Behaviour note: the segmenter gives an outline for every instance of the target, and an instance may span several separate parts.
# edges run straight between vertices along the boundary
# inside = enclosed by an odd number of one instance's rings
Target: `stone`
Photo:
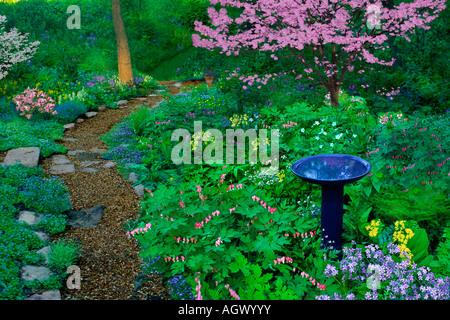
[[[63,141],[73,142],[77,142],[79,140],[75,138],[63,138]]]
[[[132,172],[129,174],[128,181],[131,182],[133,184],[137,182],[139,177],[136,173]]]
[[[18,216],[18,221],[21,223],[26,223],[29,225],[36,225],[43,220],[43,215],[41,214],[30,211],[21,211]]]
[[[32,281],[36,279],[36,280],[41,281],[48,279],[51,273],[51,272],[47,267],[41,266],[37,266],[27,265],[22,268],[22,279],[25,281]]]
[[[81,123],[85,121],[83,118],[79,118],[75,121],[78,123]]]
[[[71,173],[75,172],[75,168],[74,164],[60,164],[58,165],[54,165],[50,167],[50,174],[56,174],[54,175]]]
[[[161,95],[159,94],[152,94],[148,95],[148,97],[158,97]]]
[[[92,165],[101,163],[101,161],[84,161],[79,164],[83,167],[88,167]]]
[[[81,153],[77,155],[77,159],[81,161],[88,160],[96,159],[99,155],[98,153]]]
[[[41,241],[46,242],[50,240],[50,235],[47,233],[40,231],[34,231],[34,233],[38,236]]]
[[[52,250],[50,246],[46,246],[36,251],[36,253],[44,256],[45,265],[46,264],[48,264],[49,260],[48,255],[49,257],[49,254]]]
[[[106,110],[107,106],[105,105],[101,105],[98,107],[98,111],[102,111]]]
[[[74,156],[78,154],[79,153],[83,153],[87,151],[83,150],[70,150],[69,152],[68,150],[68,155]]]
[[[89,112],[85,113],[85,115],[87,118],[91,118],[97,115],[99,113],[97,112],[91,111],[93,112]]]
[[[69,225],[76,227],[86,228],[91,227],[96,227],[103,215],[105,207],[103,205],[99,205],[92,208],[82,210],[78,211],[71,211],[69,214]]]
[[[64,155],[54,155],[52,158],[52,163],[56,165],[68,164],[71,163],[71,160],[69,159]]]
[[[9,150],[7,153],[3,163],[5,165],[13,165],[17,162],[21,163],[24,166],[31,167],[35,167],[38,165],[40,153],[40,149],[37,147],[28,147],[24,148],[20,148]]]
[[[117,164],[114,162],[110,161],[105,164],[100,167],[102,168],[108,168],[113,167]]]
[[[75,127],[75,123],[67,123],[69,124],[64,124],[64,129],[69,129]]]
[[[93,148],[89,149],[89,152],[94,153],[102,154],[108,152],[108,149],[96,148]]]
[[[37,293],[25,298],[25,300],[62,300],[60,291],[58,290],[54,290],[50,291],[46,291],[39,294],[40,293]]]
[[[128,100],[121,100],[117,102],[117,106],[122,106],[127,104],[128,102]]]
[[[140,184],[136,186],[135,185],[134,189],[137,195],[141,197],[143,197],[144,193],[144,185]]]
[[[99,171],[98,169],[92,168],[85,168],[81,170],[81,172],[88,173],[95,173]]]

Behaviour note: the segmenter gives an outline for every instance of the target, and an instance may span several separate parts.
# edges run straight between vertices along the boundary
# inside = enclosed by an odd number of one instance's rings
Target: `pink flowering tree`
[[[194,29],[199,33],[192,36],[194,46],[206,48],[210,50],[221,48],[221,53],[238,55],[242,50],[250,50],[270,52],[273,59],[294,59],[299,63],[295,70],[287,70],[297,74],[297,80],[304,75],[310,80],[321,84],[329,91],[332,105],[338,106],[339,90],[347,73],[357,71],[361,73],[365,69],[355,70],[356,60],[372,64],[391,66],[395,60],[384,61],[373,54],[378,50],[384,50],[389,47],[383,45],[390,35],[403,37],[409,41],[408,34],[413,33],[416,28],[429,29],[428,24],[436,18],[438,13],[445,9],[445,0],[417,0],[395,5],[395,1],[363,0],[227,0],[210,0],[210,4],[222,6],[207,8],[212,28],[196,20]],[[240,10],[240,15],[235,18],[229,17],[226,7],[230,7],[235,10]]]
[[[21,34],[15,27],[8,31],[5,30],[6,17],[0,15],[0,80],[5,78],[12,66],[21,62],[31,59],[37,50],[40,43],[39,41],[29,43],[27,34]]]

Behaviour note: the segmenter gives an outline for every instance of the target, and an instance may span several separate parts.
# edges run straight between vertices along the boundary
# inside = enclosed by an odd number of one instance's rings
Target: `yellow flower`
[[[376,220],[372,220],[370,224],[365,227],[369,232],[369,237],[376,237],[378,234],[380,224],[380,220],[378,219]]]

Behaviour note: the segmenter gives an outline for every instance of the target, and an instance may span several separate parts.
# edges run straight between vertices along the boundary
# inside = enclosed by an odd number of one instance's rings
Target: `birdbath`
[[[305,181],[314,184],[320,185],[322,189],[321,224],[322,236],[322,247],[325,248],[338,250],[339,259],[342,259],[342,236],[343,214],[343,195],[344,185],[359,180],[369,173],[371,169],[371,165],[366,161],[358,157],[344,154],[325,154],[321,155],[316,155],[304,158],[297,161],[291,167],[293,173]]]

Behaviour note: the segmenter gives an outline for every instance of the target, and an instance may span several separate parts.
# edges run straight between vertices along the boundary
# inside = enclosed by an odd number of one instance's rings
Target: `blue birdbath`
[[[342,260],[342,236],[343,214],[343,195],[344,185],[359,180],[369,173],[371,169],[371,165],[366,161],[358,157],[344,154],[325,154],[307,157],[296,161],[291,167],[293,173],[305,181],[314,184],[320,185],[322,189],[321,224],[322,236],[322,248],[334,249],[339,251],[338,257]]]

